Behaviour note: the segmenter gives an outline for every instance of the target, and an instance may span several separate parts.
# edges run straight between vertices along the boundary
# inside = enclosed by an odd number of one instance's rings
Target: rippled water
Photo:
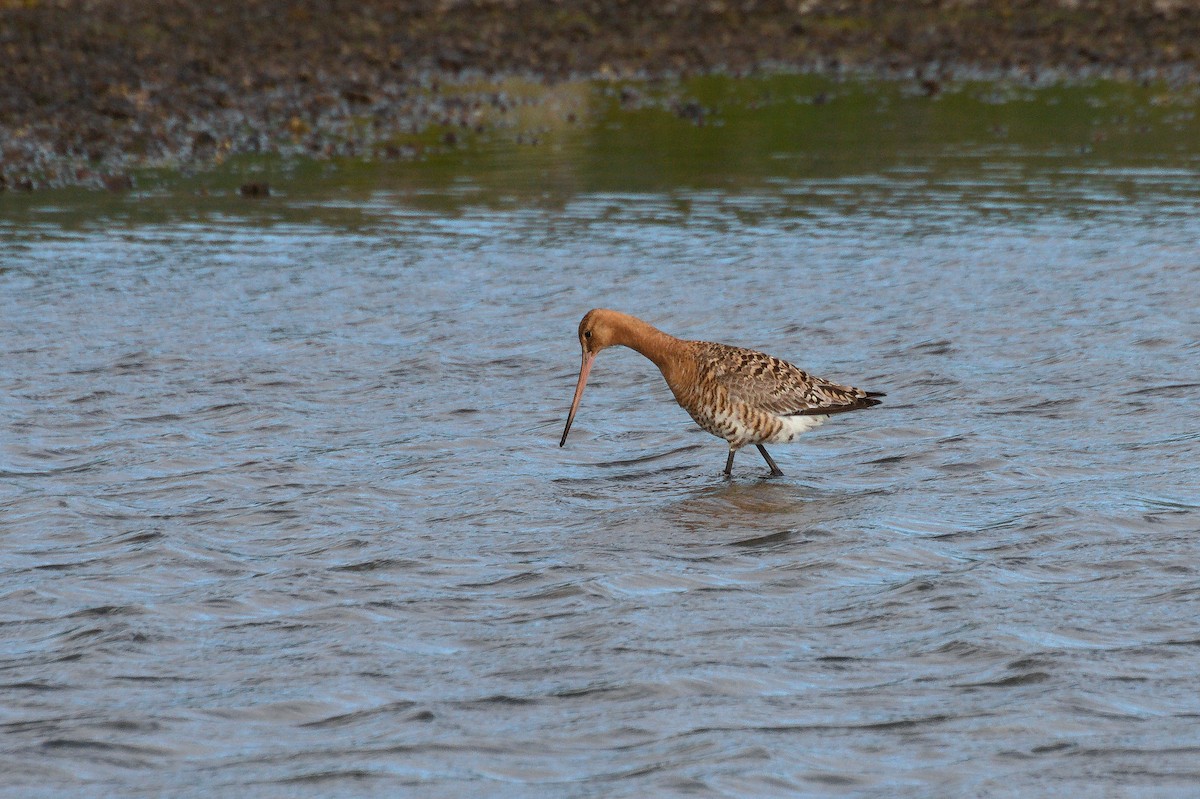
[[[0,631],[0,767],[5,795],[829,796],[1192,795],[1200,778],[1200,444],[1196,410],[1200,389],[1200,206],[1194,165],[1039,166],[977,153],[976,168],[946,176],[942,156],[839,176],[767,180],[750,187],[567,193],[551,203],[450,201],[440,210],[386,186],[355,199],[299,199],[157,222],[59,221],[54,208],[0,224]],[[773,480],[752,450],[723,478],[725,444],[695,429],[651,364],[626,349],[601,354],[567,448],[557,446],[578,366],[577,319],[593,305],[633,311],[675,334],[761,348],[829,377],[889,393],[884,407],[838,418],[773,454],[787,476]]]

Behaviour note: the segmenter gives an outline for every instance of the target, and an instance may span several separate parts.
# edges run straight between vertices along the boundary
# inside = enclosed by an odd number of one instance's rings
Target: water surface
[[[978,90],[932,100],[892,87],[746,83],[757,101],[721,99],[722,82],[690,89],[707,113],[703,127],[658,99],[622,112],[600,100],[589,125],[547,132],[536,148],[497,142],[404,165],[268,166],[276,194],[263,204],[151,181],[131,197],[0,197],[0,626],[0,763],[6,795],[834,796],[1035,795],[1191,796],[1200,777],[1200,552],[1199,325],[1200,162],[1186,131],[1187,101],[1154,89]],[[566,449],[557,445],[579,362],[576,322],[593,305],[635,312],[674,334],[761,348],[822,375],[889,393],[884,407],[838,418],[773,454],[787,475],[773,480],[752,450],[723,478],[725,444],[695,428],[649,362],[624,349],[601,354]]]

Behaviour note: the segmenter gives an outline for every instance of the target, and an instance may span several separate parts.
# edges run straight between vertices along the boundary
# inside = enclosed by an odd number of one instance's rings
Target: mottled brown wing
[[[779,415],[822,415],[839,413],[878,405],[883,394],[837,384],[810,374],[787,362],[754,350],[706,342],[698,353],[705,371],[728,392],[731,398]]]

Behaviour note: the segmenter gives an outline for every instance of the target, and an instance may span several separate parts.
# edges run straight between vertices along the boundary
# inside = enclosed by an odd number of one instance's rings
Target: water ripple
[[[38,230],[0,274],[0,510],[3,514],[0,766],[12,791],[159,794],[419,792],[423,795],[1038,795],[1057,792],[1189,795],[1197,781],[1197,528],[1200,440],[1193,426],[1197,209],[1172,169],[1106,176],[1082,170],[1026,182],[1024,172],[960,182],[917,169],[850,179],[781,179],[760,193],[582,194],[554,211],[463,208],[456,215],[414,210],[386,191],[362,200],[372,223],[348,232],[317,223],[259,227],[231,218],[130,229]],[[887,390],[886,406],[847,417],[774,454],[788,476],[773,480],[748,456],[724,479],[725,444],[697,431],[650,366],[628,351],[603,353],[567,448],[556,446],[579,359],[573,329],[591,305],[625,307],[678,334],[763,348],[816,371]],[[1145,181],[1133,203],[1111,181]],[[1063,211],[1029,214],[1029,192]]]

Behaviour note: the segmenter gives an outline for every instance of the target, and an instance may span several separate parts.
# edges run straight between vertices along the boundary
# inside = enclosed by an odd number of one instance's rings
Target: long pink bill
[[[570,429],[576,414],[583,392],[584,388],[595,358],[595,353],[584,352],[579,377],[562,437],[560,441],[560,447],[564,446]]]

